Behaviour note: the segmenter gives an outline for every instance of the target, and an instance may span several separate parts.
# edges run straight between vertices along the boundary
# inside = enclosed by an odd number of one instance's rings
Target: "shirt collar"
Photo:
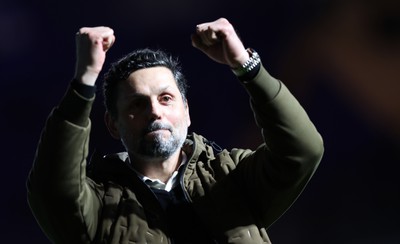
[[[154,179],[146,176],[133,169],[139,178],[147,185],[151,188],[155,189],[164,190],[168,192],[170,191],[179,184],[179,178],[178,176],[179,170],[187,161],[187,157],[185,153],[182,153],[182,160],[177,170],[175,170],[171,176],[166,183],[165,183],[158,179]]]

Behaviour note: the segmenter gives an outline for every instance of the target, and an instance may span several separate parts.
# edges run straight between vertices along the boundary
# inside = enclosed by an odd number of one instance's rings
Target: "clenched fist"
[[[106,53],[111,47],[115,41],[114,30],[108,27],[101,26],[97,27],[85,27],[81,28],[76,35],[76,45],[77,59],[76,64],[75,79],[80,82],[87,85],[94,85],[99,74],[102,69],[103,65],[105,61]]]

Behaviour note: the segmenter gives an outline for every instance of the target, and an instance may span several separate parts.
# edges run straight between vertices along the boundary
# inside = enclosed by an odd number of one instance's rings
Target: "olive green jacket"
[[[215,151],[206,139],[194,133],[188,137],[183,149],[189,156],[180,180],[187,200],[191,203],[211,234],[220,243],[270,243],[266,230],[274,222],[289,208],[298,197],[314,173],[322,157],[323,151],[322,138],[301,106],[284,85],[270,76],[262,66],[255,79],[244,84],[251,97],[251,103],[257,123],[262,130],[265,143],[261,145],[255,150],[238,149]],[[78,94],[74,89],[69,89],[58,107],[53,110],[42,133],[32,169],[27,182],[29,204],[36,219],[47,236],[55,243],[170,243],[160,206],[148,187],[137,177],[131,167],[126,152],[94,160],[87,168],[89,136],[91,127],[89,116],[94,98],[86,99]],[[152,213],[152,221],[158,224],[149,224],[148,213]]]

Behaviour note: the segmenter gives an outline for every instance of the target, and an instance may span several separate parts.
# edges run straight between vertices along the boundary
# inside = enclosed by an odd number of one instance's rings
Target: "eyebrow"
[[[147,97],[147,95],[139,92],[133,91],[127,95],[126,98],[130,98],[128,99],[135,98],[140,98]],[[161,87],[158,89],[156,91],[157,94],[160,94],[171,89],[171,86],[170,85],[166,85],[162,87]]]
[[[171,86],[170,85],[166,85],[162,87],[161,87],[157,90],[158,92],[158,94],[160,94],[168,90],[170,90]]]

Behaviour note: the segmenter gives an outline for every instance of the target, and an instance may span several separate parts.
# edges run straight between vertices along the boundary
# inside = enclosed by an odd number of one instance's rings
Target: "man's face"
[[[186,138],[187,134],[187,130],[190,124],[190,118],[187,103],[184,102],[172,73],[168,68],[162,67],[154,67],[138,70],[132,73],[125,82],[120,83],[118,89],[117,109],[118,117],[115,119],[108,118],[107,124],[112,135],[116,138],[120,138],[129,154],[134,157],[149,158],[167,158],[180,149]]]

